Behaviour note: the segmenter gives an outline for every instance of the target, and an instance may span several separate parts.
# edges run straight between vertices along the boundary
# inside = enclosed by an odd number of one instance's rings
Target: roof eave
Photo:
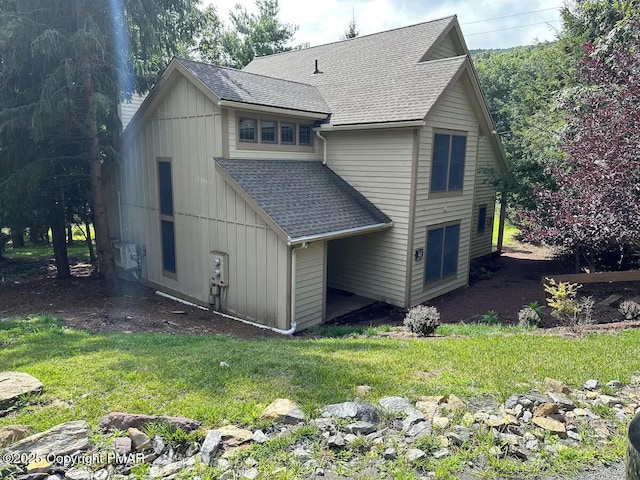
[[[229,108],[235,108],[265,113],[280,114],[289,116],[293,116],[318,120],[323,120],[328,117],[329,113],[321,112],[316,112],[279,107],[248,103],[226,100],[222,99],[217,102],[218,106]]]
[[[426,124],[424,119],[416,119],[412,120],[394,121],[365,123],[341,124],[334,125],[332,124],[322,124],[315,130],[323,131],[359,130],[376,129],[399,128],[410,128],[421,127]]]
[[[293,246],[316,241],[325,241],[365,234],[386,230],[392,228],[394,225],[393,221],[390,222],[364,226],[348,229],[294,238],[287,238],[287,246]]]

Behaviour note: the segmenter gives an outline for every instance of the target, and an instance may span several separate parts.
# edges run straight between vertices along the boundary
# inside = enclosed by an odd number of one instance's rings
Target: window
[[[464,136],[436,133],[434,136],[434,143],[431,182],[431,192],[459,191],[463,189],[465,153],[466,149],[466,137]]]
[[[240,119],[239,124],[239,140],[243,142],[257,142],[256,119]]]
[[[281,131],[280,135],[281,143],[285,144],[296,145],[296,125],[292,123],[281,123],[280,131]]]
[[[261,138],[261,143],[277,143],[277,122],[272,121],[260,120]]]
[[[312,127],[309,125],[299,125],[299,145],[313,145]]]
[[[484,234],[485,230],[486,230],[487,218],[487,207],[488,206],[484,205],[479,207],[478,218],[477,233],[480,235]]]
[[[460,229],[460,224],[455,224],[428,230],[427,238],[425,276],[425,283],[437,281],[456,274],[457,272]]]
[[[162,257],[163,271],[172,275],[176,274],[175,230],[172,185],[171,162],[166,160],[158,160],[158,167],[159,205],[160,228],[162,251]]]

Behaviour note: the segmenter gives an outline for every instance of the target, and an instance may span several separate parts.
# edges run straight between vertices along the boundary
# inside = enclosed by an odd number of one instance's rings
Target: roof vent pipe
[[[318,59],[315,59],[315,69],[313,73],[315,76],[315,74],[319,74],[323,73],[323,72],[319,70],[318,65]]]

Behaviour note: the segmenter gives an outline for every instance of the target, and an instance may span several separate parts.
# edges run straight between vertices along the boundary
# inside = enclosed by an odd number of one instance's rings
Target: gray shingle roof
[[[299,82],[269,77],[229,68],[216,66],[200,62],[182,59],[176,59],[186,68],[216,94],[220,99],[250,104],[285,108],[309,112],[324,113],[328,114],[330,110],[319,91],[317,87]]]
[[[465,61],[465,56],[456,57],[425,62],[419,62],[429,49],[456,21],[454,16],[438,20],[334,43],[254,59],[244,71],[316,85],[331,109],[331,125],[341,125],[423,119],[443,90],[460,69]],[[321,73],[313,75],[316,58]]]
[[[306,237],[329,237],[341,231],[360,228],[365,229],[379,227],[384,224],[392,227],[392,220],[329,168],[316,161],[274,160],[244,160],[215,158],[217,163],[258,205],[285,233],[292,244]]]

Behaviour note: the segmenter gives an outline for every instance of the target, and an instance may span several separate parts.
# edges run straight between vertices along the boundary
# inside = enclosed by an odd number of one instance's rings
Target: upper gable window
[[[299,125],[299,145],[313,145],[312,126],[310,125]]]
[[[256,125],[257,123],[255,119],[242,119],[242,117],[239,121],[239,140],[245,142],[257,142],[257,130]]]
[[[277,122],[274,121],[260,120],[260,128],[261,134],[260,139],[261,143],[277,143]]]
[[[296,124],[292,123],[281,123],[281,130],[280,134],[281,138],[281,143],[283,144],[296,145]]]
[[[466,144],[466,137],[459,135],[435,133],[434,140],[431,182],[431,192],[439,192],[462,191],[463,187]]]

